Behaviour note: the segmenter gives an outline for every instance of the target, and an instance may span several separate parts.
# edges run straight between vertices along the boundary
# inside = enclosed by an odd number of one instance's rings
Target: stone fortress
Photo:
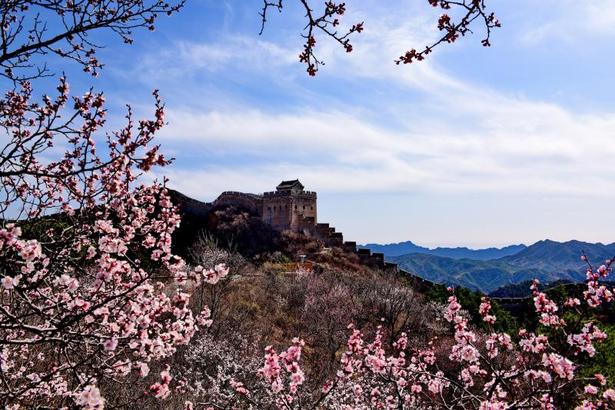
[[[358,248],[355,241],[344,241],[343,234],[327,223],[319,223],[317,219],[317,192],[304,191],[304,185],[297,179],[281,182],[274,191],[257,194],[228,191],[224,192],[212,203],[206,204],[177,193],[185,209],[190,209],[193,214],[202,214],[212,206],[238,206],[261,218],[263,222],[268,224],[278,231],[290,231],[319,239],[328,247],[339,247],[358,256],[360,262],[365,265],[385,271],[403,275],[412,282],[415,289],[428,290],[436,284],[413,273],[399,268],[397,264],[385,262],[383,253],[372,252],[368,249]],[[496,300],[510,309],[519,306],[520,301],[524,303],[528,298],[499,298],[493,297],[492,300]]]
[[[239,206],[262,218],[263,222],[267,223],[275,229],[281,231],[287,230],[316,238],[323,241],[329,247],[340,247],[357,254],[362,263],[374,267],[397,271],[397,264],[385,263],[383,253],[373,253],[368,249],[357,249],[356,242],[344,241],[343,234],[327,223],[318,223],[317,216],[317,192],[304,191],[304,186],[297,178],[295,180],[283,181],[276,187],[276,191],[259,194],[255,194],[230,191],[223,192],[213,203],[214,206]]]
[[[276,187],[276,191],[259,194],[250,194],[231,191],[224,192],[213,202],[214,206],[223,205],[229,205],[240,206],[261,217],[264,222],[270,225],[275,229],[281,231],[288,230],[299,233],[309,230],[316,225],[317,213],[317,193],[305,190],[303,185],[298,179],[297,180],[283,181]]]

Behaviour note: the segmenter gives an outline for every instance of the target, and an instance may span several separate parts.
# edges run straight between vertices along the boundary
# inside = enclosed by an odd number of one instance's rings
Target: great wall
[[[205,203],[188,197],[178,192],[174,192],[184,210],[188,210],[193,214],[206,214],[212,207],[223,206],[238,206],[261,218],[263,222],[280,231],[288,230],[318,239],[328,247],[336,247],[341,248],[350,253],[357,255],[361,264],[373,268],[396,274],[402,275],[412,281],[414,287],[423,290],[428,289],[437,284],[420,277],[413,273],[400,268],[397,264],[386,261],[383,253],[373,252],[365,248],[358,248],[356,241],[344,241],[344,236],[328,223],[320,223],[317,219],[317,193],[312,191],[305,191],[302,183],[298,180],[289,180],[280,182],[275,191],[258,194],[230,191],[222,192],[212,203]],[[529,298],[494,298],[503,304],[517,305]]]
[[[296,179],[281,182],[274,191],[257,194],[232,191],[226,191],[220,194],[210,205],[215,206],[224,206],[229,205],[241,207],[258,216],[265,222],[277,230],[288,230],[321,240],[328,247],[337,247],[357,255],[361,264],[388,272],[402,274],[413,280],[418,287],[427,288],[435,284],[402,269],[396,264],[385,261],[384,253],[372,252],[368,249],[358,248],[356,241],[344,241],[344,235],[328,223],[320,223],[317,219],[317,192],[306,191],[300,181]]]

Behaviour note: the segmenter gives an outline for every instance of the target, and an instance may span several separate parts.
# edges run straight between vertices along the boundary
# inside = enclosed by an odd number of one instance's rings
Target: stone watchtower
[[[263,193],[262,216],[263,221],[269,224],[276,229],[281,230],[291,230],[295,232],[300,232],[307,228],[314,226],[317,220],[317,196],[315,192],[308,191],[304,191],[304,186],[297,180],[291,180],[287,181],[283,181],[276,187],[276,191]]]

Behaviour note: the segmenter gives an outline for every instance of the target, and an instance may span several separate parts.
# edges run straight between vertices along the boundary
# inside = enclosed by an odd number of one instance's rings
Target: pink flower
[[[554,371],[559,377],[563,379],[572,380],[574,376],[574,371],[575,367],[571,361],[555,353],[546,354],[545,352],[542,358],[542,362],[545,367],[550,370]]]
[[[141,363],[138,365],[139,371],[139,373],[140,377],[144,378],[145,377],[149,374],[150,370],[149,365],[148,367],[147,363]]]
[[[20,256],[27,262],[31,262],[37,259],[40,259],[42,255],[42,250],[41,246],[39,242],[35,240],[29,240],[24,243],[20,252]]]
[[[363,389],[360,384],[354,384],[353,388],[353,392],[356,397],[361,397],[363,394]]]
[[[579,306],[581,303],[579,299],[577,298],[569,298],[564,302],[565,306],[570,307]]]
[[[492,401],[486,402],[488,401],[482,401],[480,405],[479,410],[504,410],[508,408],[509,408],[507,404],[503,402],[497,401]]]
[[[599,383],[604,386],[605,384],[606,386],[607,381],[606,377],[599,373],[596,373],[594,376]]]
[[[86,259],[92,259],[96,254],[96,250],[93,246],[89,246],[87,250],[86,257]]]
[[[482,301],[479,307],[479,313],[482,317],[484,322],[488,323],[489,324],[494,324],[496,320],[495,316],[490,314],[491,308],[491,304],[490,300],[486,297],[482,297]]]
[[[118,342],[117,338],[113,337],[113,338],[108,339],[103,343],[103,347],[105,351],[111,351],[115,350],[118,344]]]
[[[160,373],[161,381],[154,384],[150,386],[150,392],[157,398],[166,398],[170,393],[169,385],[172,379],[172,377],[169,372],[169,368],[168,365],[166,370],[164,370]]]
[[[242,382],[239,382],[232,378],[231,378],[229,382],[231,386],[238,394],[246,396],[249,394],[249,390],[246,388]]]
[[[80,392],[76,395],[75,399],[75,403],[82,408],[88,410],[103,410],[105,402],[101,395],[99,390],[96,386],[92,385],[88,385]]]
[[[586,385],[584,389],[584,390],[586,394],[595,395],[598,391],[597,387],[596,387],[592,385]]]
[[[2,286],[7,290],[13,289],[14,285],[16,284],[14,278],[7,276],[6,276],[2,278]]]
[[[428,381],[428,388],[430,392],[434,394],[438,394],[442,391],[443,385],[442,381],[437,378],[435,378]]]

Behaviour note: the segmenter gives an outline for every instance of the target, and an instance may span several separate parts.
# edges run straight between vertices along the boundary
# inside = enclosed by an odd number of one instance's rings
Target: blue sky
[[[124,105],[131,104],[144,116],[151,107],[150,91],[158,87],[166,103],[169,124],[159,137],[166,152],[176,157],[175,163],[164,171],[174,188],[201,200],[212,200],[223,190],[258,192],[272,189],[281,179],[300,178],[307,188],[319,192],[319,220],[337,226],[349,241],[374,242],[413,241],[422,245],[461,245],[475,247],[533,242],[542,239],[613,242],[615,175],[611,165],[615,154],[615,105],[614,86],[615,1],[543,0],[489,1],[504,26],[493,34],[491,49],[480,47],[481,31],[453,45],[439,48],[424,63],[396,67],[392,60],[409,48],[423,46],[438,35],[436,24],[438,13],[422,0],[381,1],[375,0],[349,0],[346,24],[365,20],[365,31],[355,39],[351,55],[322,37],[317,50],[327,63],[316,78],[309,78],[297,58],[302,46],[303,15],[291,0],[282,14],[272,13],[263,35],[258,37],[260,1],[226,1],[192,0],[180,14],[160,21],[155,32],[138,33],[133,47],[105,35],[106,49],[99,54],[106,66],[99,78],[86,77],[73,66],[64,66],[74,90],[83,91],[91,86],[106,92],[113,124],[120,124]]]

